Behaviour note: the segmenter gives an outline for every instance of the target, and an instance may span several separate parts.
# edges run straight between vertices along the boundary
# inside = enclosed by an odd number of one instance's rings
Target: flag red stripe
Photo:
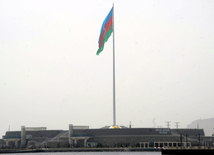
[[[99,48],[102,46],[104,38],[106,34],[109,30],[112,24],[113,19],[112,21],[113,18],[112,15],[110,19],[105,25],[103,31],[101,35],[99,44]]]

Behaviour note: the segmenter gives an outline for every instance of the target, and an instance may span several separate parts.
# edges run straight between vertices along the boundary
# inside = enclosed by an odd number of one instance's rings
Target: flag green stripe
[[[113,26],[111,26],[109,30],[106,34],[103,41],[102,45],[98,50],[96,54],[99,55],[102,50],[103,52],[105,41],[106,43],[108,39],[113,31]]]

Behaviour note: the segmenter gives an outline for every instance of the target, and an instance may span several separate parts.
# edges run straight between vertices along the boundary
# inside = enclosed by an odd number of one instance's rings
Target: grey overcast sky
[[[29,127],[46,127],[50,129],[68,129],[68,124],[81,125],[88,125],[92,128],[99,128],[113,123],[112,66],[112,34],[100,55],[95,55],[98,48],[98,39],[102,23],[112,6],[113,1],[103,0],[38,0],[34,1],[24,0],[0,0],[0,110],[1,114],[0,121],[0,134],[4,135],[8,128],[13,131],[20,130],[22,125]],[[116,63],[116,119],[118,125],[128,125],[130,120],[134,127],[166,127],[165,121],[171,121],[171,127],[175,128],[174,122],[181,122],[180,127],[184,128],[194,120],[213,117],[214,99],[214,0],[134,0],[130,1],[124,0],[115,0],[115,41]]]

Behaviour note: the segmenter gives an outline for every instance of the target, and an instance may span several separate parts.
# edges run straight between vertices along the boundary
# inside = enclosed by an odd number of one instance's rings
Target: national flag
[[[97,54],[98,56],[100,52],[103,51],[105,42],[107,42],[108,39],[113,31],[113,6],[112,8],[105,19],[102,25],[99,38],[98,45],[99,45],[99,49],[97,50]]]

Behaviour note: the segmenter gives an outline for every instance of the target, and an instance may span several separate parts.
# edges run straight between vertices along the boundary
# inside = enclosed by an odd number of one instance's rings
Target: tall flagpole
[[[114,35],[115,31],[114,26],[114,2],[113,4],[113,126],[116,126],[116,114],[115,99],[115,50]]]

